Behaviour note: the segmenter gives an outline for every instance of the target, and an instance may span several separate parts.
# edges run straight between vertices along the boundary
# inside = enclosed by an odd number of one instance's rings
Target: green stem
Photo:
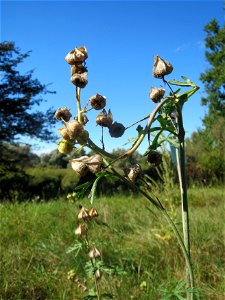
[[[178,172],[180,184],[180,188],[182,205],[182,218],[183,230],[184,244],[189,257],[190,262],[191,261],[190,248],[190,239],[189,218],[188,200],[187,191],[186,169],[185,152],[185,143],[184,136],[185,138],[185,133],[183,125],[182,111],[180,106],[178,103],[177,107],[178,117],[177,122],[178,120],[179,135],[178,133],[179,145],[179,154],[177,158],[178,158]],[[191,278],[190,279],[191,273],[190,275],[187,268],[187,287],[189,287]],[[191,299],[190,297],[190,293],[187,294],[187,299]]]
[[[193,290],[194,288],[194,277],[191,263],[190,256],[188,252],[180,234],[173,221],[168,214],[166,210],[158,200],[158,202],[155,200],[145,192],[133,183],[118,173],[114,168],[110,167],[110,168],[115,175],[128,184],[133,187],[134,187],[146,198],[162,213],[171,227],[175,235],[183,253],[186,263],[188,269],[188,273],[190,277],[190,286]],[[193,300],[193,291],[189,292],[190,297],[189,299]]]
[[[77,107],[78,117],[78,122],[80,122],[81,124],[82,120],[82,112],[80,98],[80,89],[81,88],[77,87],[76,92]]]

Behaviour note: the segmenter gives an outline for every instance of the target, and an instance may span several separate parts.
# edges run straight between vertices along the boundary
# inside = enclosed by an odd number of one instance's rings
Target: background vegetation
[[[71,203],[60,200],[40,204],[23,202],[23,204],[6,204],[1,206],[2,225],[1,250],[1,274],[0,289],[1,299],[81,299],[82,292],[75,281],[67,280],[67,272],[73,268],[82,283],[91,287],[91,283],[87,278],[87,258],[83,252],[75,258],[76,250],[67,254],[67,250],[74,246],[78,241],[74,234],[74,230],[77,226],[77,216],[80,202],[86,207],[90,207],[89,200]],[[130,299],[178,299],[183,295],[184,285],[180,280],[185,274],[183,257],[172,232],[163,219],[156,218],[147,208],[153,208],[141,197],[116,197],[98,198],[94,204],[98,211],[99,215],[89,232],[89,237],[101,252],[105,270],[101,282],[101,290],[112,293],[117,300]],[[224,188],[198,188],[189,190],[189,197],[191,205],[191,222],[192,256],[195,267],[196,285],[201,299],[208,300],[223,300],[223,292],[224,260],[223,227],[224,219],[223,202]],[[176,203],[179,198],[179,190],[173,192],[160,194],[160,199],[169,206],[175,221],[179,219],[180,209]]]

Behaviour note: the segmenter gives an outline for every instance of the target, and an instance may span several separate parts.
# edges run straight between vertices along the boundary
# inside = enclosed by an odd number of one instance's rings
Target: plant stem
[[[182,205],[182,218],[183,230],[184,244],[186,248],[190,260],[191,260],[190,251],[190,239],[189,218],[188,200],[187,191],[186,169],[185,152],[185,139],[184,141],[185,133],[183,123],[182,113],[180,105],[178,103],[177,107],[178,117],[178,126],[179,132],[178,137],[179,141],[179,145],[178,166],[177,164],[180,184],[180,188]],[[187,287],[190,287],[190,275],[188,271],[189,270],[186,271],[187,275]],[[190,293],[187,293],[187,299],[190,299]]]
[[[78,118],[78,122],[80,122],[81,124],[82,120],[82,112],[81,108],[80,95],[80,89],[78,86],[76,89],[76,96],[77,104]]]
[[[183,124],[182,109],[182,104],[178,103],[176,104],[177,116],[178,133],[179,147],[179,151],[176,149],[177,168],[181,195],[182,211],[182,222],[183,232],[184,244],[187,254],[189,258],[188,262],[191,264],[190,246],[190,240],[189,217],[188,204],[187,187],[186,172],[185,149],[185,132]],[[192,270],[188,265],[187,260],[186,261],[186,280],[187,288],[194,287],[194,278]],[[163,78],[164,83],[166,83],[170,89],[175,99],[176,95],[168,82]],[[188,291],[187,294],[187,299],[193,299],[193,293]],[[193,94],[196,90],[198,89],[194,89]],[[189,98],[191,94],[190,93]]]
[[[162,206],[161,202],[160,202],[157,198],[158,202],[145,192],[136,185],[118,173],[114,168],[110,167],[110,168],[115,175],[128,184],[133,187],[134,187],[146,198],[161,212],[166,219],[167,221],[170,225],[175,235],[183,253],[188,271],[189,279],[189,285],[193,290],[194,288],[194,277],[190,258],[190,254],[187,250],[186,246],[183,241],[181,236],[173,221],[168,214],[166,209]],[[188,293],[188,299],[194,300],[193,299],[193,291],[189,292]]]

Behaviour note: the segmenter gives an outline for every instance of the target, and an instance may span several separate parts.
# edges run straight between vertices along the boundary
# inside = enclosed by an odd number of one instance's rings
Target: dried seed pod
[[[89,210],[89,215],[90,219],[91,219],[98,216],[98,213],[96,209],[95,208],[91,208],[90,212]]]
[[[55,113],[55,117],[57,120],[61,120],[62,119],[66,122],[68,122],[69,121],[71,116],[73,115],[71,114],[69,109],[65,107],[66,108],[61,108],[57,109]]]
[[[103,111],[98,114],[96,118],[96,124],[101,126],[110,128],[110,125],[111,127],[113,121],[113,117],[111,112],[109,109],[108,114],[104,108]]]
[[[158,103],[163,97],[165,93],[165,89],[161,88],[152,87],[152,88],[149,94],[150,99],[155,103]]]
[[[77,141],[80,145],[84,145],[87,141],[89,137],[89,132],[86,130],[82,130],[79,135],[76,139]]]
[[[75,73],[81,74],[85,72],[88,72],[87,68],[85,66],[84,67],[82,63],[75,63],[75,64],[71,66],[71,75],[77,74]]]
[[[154,57],[153,75],[156,78],[160,78],[164,77],[164,76],[169,74],[173,71],[173,67],[172,64],[164,60],[157,55],[157,56]]]
[[[87,72],[85,72],[81,74],[75,73],[77,74],[72,75],[71,80],[71,82],[75,85],[80,88],[84,88],[87,84],[88,83],[87,76]]]
[[[96,110],[99,110],[104,108],[106,104],[106,97],[99,94],[95,94],[97,95],[92,96],[89,100],[92,107],[93,108]]]
[[[101,278],[102,274],[100,270],[98,268],[95,273],[96,280],[97,278],[99,280]]]
[[[58,131],[60,135],[61,135],[64,140],[70,140],[70,136],[68,131],[67,128],[59,128]]]
[[[88,56],[87,54],[87,50],[86,47],[82,46],[77,48],[76,48],[72,50],[66,55],[65,59],[69,65],[70,64],[73,65],[78,62],[82,62],[86,60]]]
[[[87,156],[83,156],[79,158],[71,160],[71,165],[74,170],[81,176],[83,176],[88,170],[93,173],[96,173],[100,171],[102,164],[103,159],[102,158],[100,155],[94,155],[89,157]]]
[[[65,139],[61,140],[58,144],[58,151],[63,154],[68,154],[72,152],[74,146],[72,142],[67,140],[63,140]]]
[[[84,114],[82,114],[82,118],[81,122],[84,126],[89,120],[88,117]],[[78,116],[75,116],[74,120],[78,121]]]
[[[160,152],[153,150],[148,154],[147,160],[150,165],[150,166],[155,167],[159,166],[162,162],[162,154]]]
[[[74,120],[67,122],[65,122],[65,125],[67,129],[69,135],[71,139],[76,139],[81,133],[83,129],[83,128],[82,124]]]
[[[110,126],[109,130],[110,136],[113,137],[117,138],[122,136],[123,135],[125,131],[125,126],[124,128],[123,124],[116,122],[115,122]]]
[[[88,210],[84,207],[82,207],[78,215],[78,220],[87,220],[85,219],[89,218]]]
[[[139,164],[136,164],[134,167],[130,168],[130,170],[128,174],[128,177],[131,182],[135,182],[137,178],[140,174],[141,172],[141,168]]]
[[[101,255],[99,250],[98,249],[94,247],[95,248],[93,248],[90,250],[88,256],[89,254],[89,257],[93,259],[94,257],[94,259],[100,257],[100,255]]]
[[[78,226],[79,227],[75,229],[75,235],[79,236],[82,237],[80,236],[85,236],[87,233],[87,227],[83,224],[81,224]]]
[[[95,174],[96,173],[100,171],[101,169],[103,160],[101,155],[95,154],[97,155],[94,155],[88,158],[88,160],[86,162],[88,168],[91,172]]]
[[[83,156],[81,157],[76,159],[70,160],[71,165],[72,169],[82,177],[83,176],[87,173],[88,170],[86,162],[86,159],[88,159],[88,156]]]

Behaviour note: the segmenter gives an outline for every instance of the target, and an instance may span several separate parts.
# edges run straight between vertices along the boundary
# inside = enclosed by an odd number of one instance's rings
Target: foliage
[[[187,139],[188,172],[189,178],[193,181],[198,181],[200,180],[206,183],[224,182],[225,176],[225,152],[224,154],[225,141],[224,132],[225,120],[223,117],[219,117],[216,122],[212,126],[211,131],[207,130],[200,130],[192,134],[191,138]]]
[[[39,104],[44,100],[39,96],[42,94],[50,93],[46,85],[42,85],[37,79],[33,79],[33,71],[29,71],[23,75],[17,70],[19,64],[23,62],[30,54],[30,52],[22,54],[20,49],[16,47],[13,42],[4,42],[0,44],[0,70],[1,74],[0,95],[0,125],[1,129],[0,136],[0,141],[12,142],[18,139],[20,135],[38,138],[45,141],[55,140],[54,136],[51,131],[51,125],[54,124],[52,108],[45,113],[33,109]]]
[[[187,139],[187,152],[188,168],[189,182],[197,181],[201,181],[206,184],[218,182],[218,181],[223,182],[225,178],[225,156],[224,152],[225,144],[224,132],[225,124],[225,61],[225,24],[222,28],[214,18],[210,23],[205,26],[206,37],[205,42],[206,50],[205,55],[209,65],[205,72],[201,74],[200,79],[204,83],[206,96],[202,100],[202,104],[208,106],[208,111],[203,120],[204,127],[196,132],[192,134],[191,138]]]
[[[61,196],[66,195],[72,191],[76,185],[78,178],[71,169],[63,169],[34,167],[29,169],[23,170],[19,168],[12,165],[9,167],[5,166],[0,169],[0,193],[1,201],[19,202],[28,201],[40,201],[47,200]]]
[[[63,201],[51,201],[43,204],[32,203],[12,204],[5,203],[0,206],[1,222],[1,266],[0,299],[81,299],[83,295],[82,291],[77,285],[76,281],[72,282],[67,279],[67,272],[71,267],[71,262],[80,282],[84,282],[86,278],[85,267],[86,257],[82,256],[78,259],[73,256],[79,247],[75,247],[74,251],[67,253],[65,248],[72,250],[74,243],[74,235],[73,230],[76,225],[75,219],[79,211],[78,204],[74,204]],[[160,228],[158,222],[148,209],[149,206],[142,197],[118,197],[100,198],[95,203],[97,211],[101,212],[92,231],[92,236],[100,247],[103,256],[104,262],[113,272],[104,275],[101,282],[103,289],[114,295],[115,299],[138,299],[142,300],[151,299],[174,299],[175,295],[182,293],[183,286],[181,281],[184,273],[183,260],[172,233],[167,227],[164,219],[159,217]],[[195,263],[196,283],[200,299],[215,300],[223,299],[224,250],[223,239],[223,226],[224,222],[223,203],[224,188],[204,188],[190,189],[189,196],[192,206],[191,210],[192,220],[191,232],[193,243],[192,253]],[[179,191],[175,190],[170,197],[170,201],[175,201],[179,196]],[[89,198],[81,202],[84,206],[89,205]],[[164,204],[164,194],[160,194],[160,198]],[[177,206],[177,216],[180,210]]]
[[[1,164],[9,166],[9,164],[13,165],[17,167],[25,168],[34,166],[38,164],[40,160],[38,156],[39,155],[37,155],[31,151],[31,146],[27,144],[14,144],[16,143],[11,144],[3,142],[0,148]]]
[[[214,123],[216,117],[225,117],[225,52],[225,24],[221,29],[215,18],[210,23],[205,26],[206,37],[205,40],[205,45],[207,49],[205,53],[206,58],[210,65],[210,66],[205,72],[201,74],[200,79],[204,83],[206,95],[202,100],[202,105],[208,105],[208,113],[204,120],[204,122],[206,125],[212,121]]]

